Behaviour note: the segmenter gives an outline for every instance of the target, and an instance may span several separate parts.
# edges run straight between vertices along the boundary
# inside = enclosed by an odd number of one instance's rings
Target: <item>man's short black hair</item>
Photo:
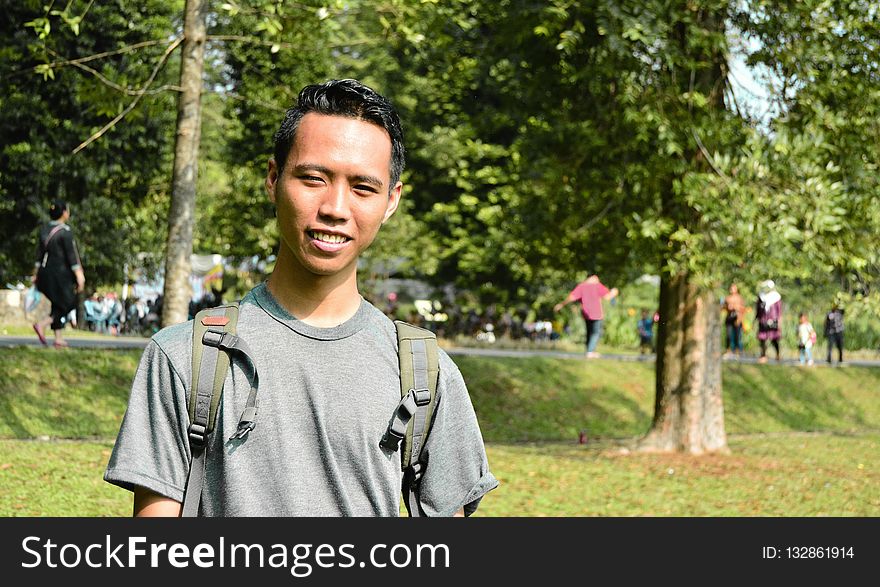
[[[373,123],[384,128],[388,133],[392,143],[389,189],[393,187],[399,180],[405,164],[405,152],[402,129],[398,114],[389,100],[372,89],[356,80],[350,79],[328,81],[322,84],[308,85],[300,91],[296,105],[287,111],[280,127],[274,136],[274,157],[279,175],[282,173],[295,138],[300,121],[308,112],[348,117]]]
[[[67,204],[62,200],[55,200],[50,204],[49,209],[49,215],[52,220],[58,220],[63,214],[67,209]]]

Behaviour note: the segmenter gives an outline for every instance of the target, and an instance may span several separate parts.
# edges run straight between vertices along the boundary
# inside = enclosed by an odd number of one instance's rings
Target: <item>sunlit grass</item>
[[[699,456],[622,453],[620,447],[553,443],[543,444],[493,444],[489,446],[490,465],[502,485],[483,499],[478,513],[483,516],[709,516],[879,516],[880,505],[880,435],[846,436],[795,433],[778,436],[733,437],[730,441],[731,454]]]

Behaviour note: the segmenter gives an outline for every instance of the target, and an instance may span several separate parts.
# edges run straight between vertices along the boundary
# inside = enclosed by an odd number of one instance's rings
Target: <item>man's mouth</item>
[[[351,239],[349,237],[339,234],[335,234],[312,230],[306,231],[310,238],[311,238],[324,243],[333,244],[341,244]]]

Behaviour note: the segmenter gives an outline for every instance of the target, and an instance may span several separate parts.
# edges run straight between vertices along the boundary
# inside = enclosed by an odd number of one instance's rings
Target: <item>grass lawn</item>
[[[794,516],[880,516],[880,435],[843,436],[826,433],[789,434],[734,437],[729,440],[732,454],[707,456],[627,454],[618,447],[565,444],[492,444],[489,448],[490,464],[501,482],[499,489],[485,497],[478,512],[484,516]]]
[[[113,438],[100,441],[84,441],[68,440],[54,441],[0,440],[0,517],[20,516],[126,516],[131,514],[131,494],[103,481],[102,477],[113,446]]]
[[[536,357],[521,359],[459,356],[455,358],[466,378],[488,447],[490,463],[502,486],[483,500],[478,516],[880,516],[880,368],[805,368],[724,364],[725,412],[731,455],[650,455],[627,452],[628,440],[647,431],[653,411],[653,365],[618,361],[583,361]],[[130,494],[101,480],[124,409],[140,350],[48,350],[37,348],[0,348],[0,516],[123,516],[131,514]],[[576,444],[580,430],[587,431],[588,443]]]

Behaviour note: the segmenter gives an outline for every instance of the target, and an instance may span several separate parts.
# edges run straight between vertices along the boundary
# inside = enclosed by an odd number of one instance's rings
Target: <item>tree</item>
[[[166,252],[162,326],[187,321],[191,291],[189,281],[191,270],[192,239],[197,182],[199,142],[201,135],[201,105],[206,37],[206,23],[207,1],[199,0],[186,0],[184,25],[183,53],[181,58],[180,79],[181,92],[178,99],[175,152],[173,170],[171,201],[168,220],[168,236]]]
[[[413,174],[425,199],[416,204],[442,239],[447,254],[437,274],[473,286],[498,283],[509,292],[523,282],[561,285],[564,275],[590,268],[622,275],[648,267],[662,274],[661,313],[654,422],[640,444],[645,450],[726,451],[721,384],[717,283],[735,274],[804,277],[828,267],[875,267],[876,254],[863,245],[878,229],[872,170],[876,155],[857,146],[874,132],[870,89],[876,88],[876,12],[859,2],[845,7],[806,2],[786,14],[763,2],[549,2],[542,6],[513,1],[424,7],[421,32],[432,42],[399,51],[412,75],[403,77],[418,102],[409,117],[419,120]],[[765,123],[742,112],[728,81],[729,34],[757,34],[763,47],[751,61],[785,62],[788,108],[767,134]],[[853,129],[843,141],[817,138],[846,127]]]
[[[137,252],[142,250],[141,227],[130,221],[136,211],[163,190],[161,176],[170,143],[169,93],[154,93],[169,84],[160,71],[153,77],[153,85],[144,91],[144,80],[148,79],[170,43],[174,6],[164,1],[151,1],[116,5],[72,2],[59,11],[35,1],[0,2],[5,18],[0,26],[5,40],[0,56],[0,132],[5,140],[0,155],[0,224],[5,236],[0,243],[0,282],[13,283],[27,279],[33,269],[36,225],[45,219],[49,201],[58,197],[66,200],[72,205],[74,227],[81,250],[89,289],[122,282],[124,265],[133,262]],[[132,103],[136,104],[128,113],[130,124],[108,127],[106,123]],[[103,129],[102,139],[81,150],[77,147]],[[145,43],[144,37],[161,39]]]

